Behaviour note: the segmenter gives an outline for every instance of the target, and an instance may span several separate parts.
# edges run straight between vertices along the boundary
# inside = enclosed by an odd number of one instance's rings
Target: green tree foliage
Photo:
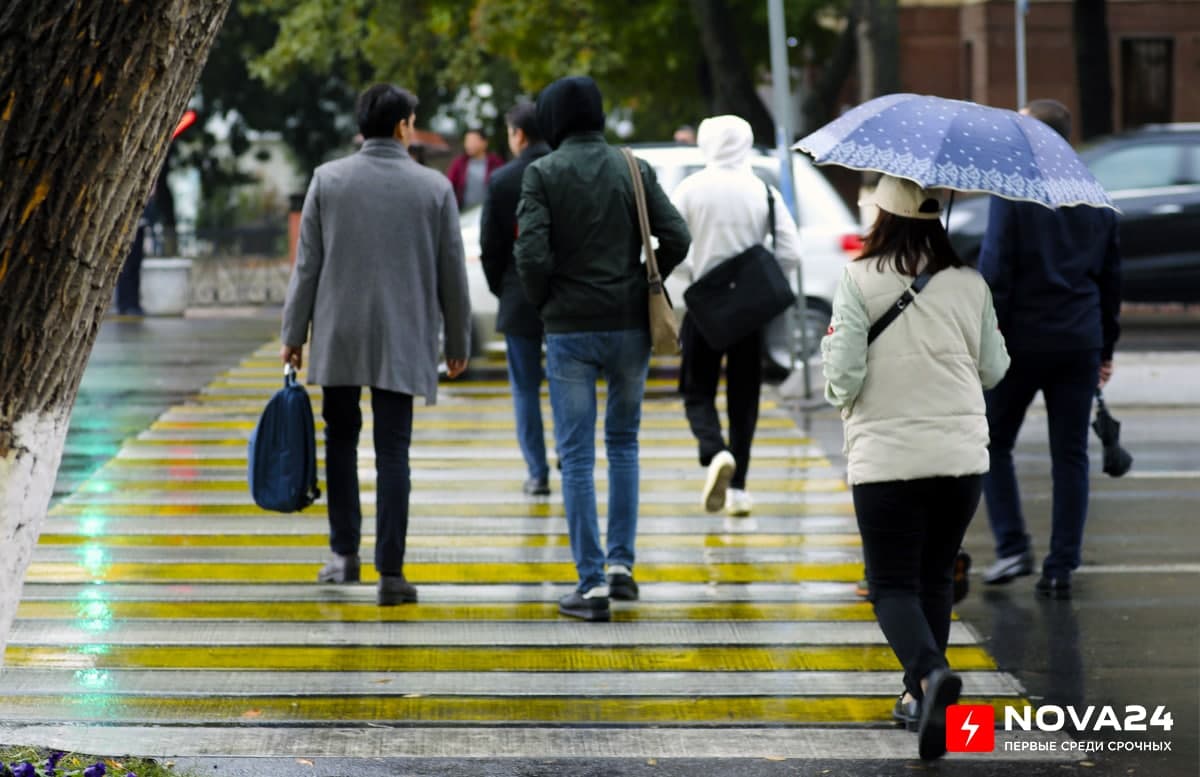
[[[494,88],[493,100],[502,112],[519,93],[533,94],[560,75],[587,74],[597,79],[611,108],[630,110],[638,139],[662,139],[681,123],[694,123],[718,106],[732,104],[718,92],[730,79],[716,79],[710,69],[713,52],[706,49],[698,26],[704,18],[728,18],[732,28],[717,30],[716,41],[734,47],[748,72],[742,82],[755,83],[769,62],[765,0],[559,0],[243,0],[243,7],[278,21],[278,35],[270,49],[252,63],[251,72],[279,89],[302,72],[337,73],[358,88],[370,80],[390,80],[414,89],[423,102],[418,121],[453,101],[460,89],[487,82]],[[841,14],[847,0],[787,0],[788,32],[801,43],[792,50],[796,66],[806,48],[819,63],[827,59],[839,36],[818,23],[822,18]]]

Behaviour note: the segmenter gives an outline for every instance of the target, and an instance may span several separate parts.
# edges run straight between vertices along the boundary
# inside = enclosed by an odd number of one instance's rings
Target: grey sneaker
[[[381,576],[377,586],[377,606],[393,606],[401,604],[417,602],[417,588],[405,580],[404,575],[398,576]]]
[[[535,497],[549,496],[551,492],[549,485],[548,478],[529,478],[524,482],[523,489],[524,494],[528,496]]]
[[[1033,571],[1033,558],[1031,549],[1022,553],[997,559],[984,573],[983,579],[986,584],[993,585],[1005,584],[1019,577],[1031,575]]]
[[[360,560],[358,555],[343,556],[339,554],[333,554],[332,558],[323,566],[318,575],[318,582],[327,583],[356,583],[360,581]]]

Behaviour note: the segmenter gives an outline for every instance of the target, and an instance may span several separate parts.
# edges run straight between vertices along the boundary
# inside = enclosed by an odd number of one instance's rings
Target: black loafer
[[[1043,575],[1037,582],[1035,586],[1035,591],[1039,597],[1060,600],[1071,599],[1071,582],[1070,577],[1056,577]]]
[[[530,478],[523,483],[523,493],[528,496],[548,496],[551,494],[548,479]]]
[[[914,732],[918,730],[920,719],[920,702],[915,699],[905,703],[904,699],[905,693],[902,693],[898,698],[894,706],[892,714],[893,720],[899,725],[909,731]]]
[[[946,751],[946,708],[958,702],[962,688],[962,679],[948,669],[935,669],[928,677],[928,684],[922,700],[918,730],[918,749],[920,758],[924,760],[934,760],[943,756]]]

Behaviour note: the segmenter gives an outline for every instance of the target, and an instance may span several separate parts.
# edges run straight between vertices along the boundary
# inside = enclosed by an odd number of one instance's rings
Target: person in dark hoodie
[[[530,496],[549,496],[549,476],[540,401],[540,386],[543,379],[542,362],[543,325],[536,308],[527,300],[516,272],[513,257],[516,228],[516,215],[523,173],[530,164],[550,152],[538,126],[536,108],[531,102],[516,104],[506,115],[509,147],[515,158],[494,173],[484,202],[481,220],[481,261],[490,290],[499,298],[497,329],[505,335],[507,365],[514,403],[518,441],[528,470],[523,492]]]
[[[599,89],[590,77],[567,77],[550,84],[537,100],[538,122],[544,137],[555,151],[529,165],[523,176],[514,254],[517,272],[528,299],[539,311],[546,330],[547,368],[570,541],[579,579],[576,590],[559,600],[560,614],[592,621],[610,620],[609,599],[636,600],[639,591],[633,575],[638,504],[638,433],[650,352],[647,275],[641,260],[641,243],[632,180],[623,154],[604,140],[605,118]],[[645,188],[651,233],[658,239],[657,259],[664,279],[685,258],[691,241],[686,224],[663,192],[650,165],[638,161]],[[607,553],[601,548],[594,486],[596,402],[596,380],[603,375],[608,387],[604,434],[609,470]]]
[[[999,324],[1013,361],[1003,381],[986,395],[990,438],[990,469],[984,480],[984,495],[996,545],[997,561],[985,572],[984,583],[1000,585],[1033,572],[1033,549],[1022,515],[1012,451],[1028,407],[1039,389],[1045,398],[1052,463],[1053,497],[1050,545],[1036,589],[1039,596],[1062,599],[1070,596],[1072,572],[1079,566],[1089,495],[1088,427],[1095,391],[1111,377],[1114,346],[1119,336],[1120,278],[1117,217],[1111,210],[1082,206],[1049,209],[1040,205],[993,198],[979,261],[980,270],[992,289]],[[1054,100],[1037,100],[1021,111],[1048,124],[1066,139],[1070,137],[1070,112]]]

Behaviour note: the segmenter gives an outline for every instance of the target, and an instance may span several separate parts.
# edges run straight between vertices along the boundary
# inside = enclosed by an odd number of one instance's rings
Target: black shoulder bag
[[[764,326],[795,303],[796,296],[774,255],[760,243],[717,265],[688,287],[684,294],[688,317],[711,348],[722,352]],[[774,246],[775,228],[774,200],[770,186],[766,186],[770,231]]]
[[[871,326],[868,333],[868,346],[906,309],[913,300],[916,294],[920,293],[928,282],[931,276],[929,272],[917,274],[911,285],[883,315],[875,322]]]

